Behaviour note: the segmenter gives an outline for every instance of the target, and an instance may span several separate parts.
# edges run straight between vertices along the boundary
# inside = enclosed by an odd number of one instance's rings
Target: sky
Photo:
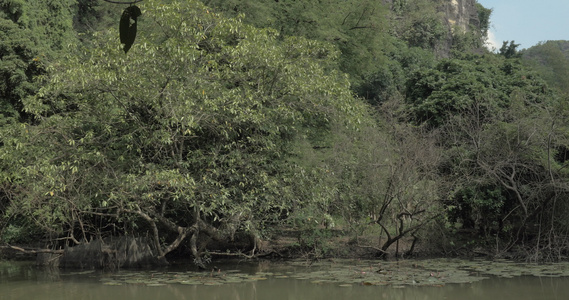
[[[494,47],[498,49],[502,46],[502,42],[514,40],[516,44],[520,44],[519,50],[531,47],[541,41],[556,40],[569,40],[569,0],[476,0],[485,7],[493,9],[493,11],[490,19],[491,25],[489,33],[489,48]]]

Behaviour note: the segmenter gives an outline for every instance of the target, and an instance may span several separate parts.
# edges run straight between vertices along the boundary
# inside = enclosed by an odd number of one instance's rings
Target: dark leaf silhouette
[[[120,20],[119,30],[120,34],[120,38],[121,44],[124,44],[124,48],[123,48],[126,54],[133,44],[136,37],[137,29],[137,17],[141,15],[141,10],[137,6],[133,5],[124,10]]]

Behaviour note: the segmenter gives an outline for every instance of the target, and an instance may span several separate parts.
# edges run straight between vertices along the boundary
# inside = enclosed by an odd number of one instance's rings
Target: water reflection
[[[17,262],[0,262],[0,300],[25,299],[51,300],[84,299],[125,300],[131,299],[144,300],[168,299],[255,300],[267,299],[272,300],[313,299],[332,300],[343,299],[429,300],[453,299],[468,300],[480,299],[521,300],[537,299],[544,300],[565,300],[569,294],[569,278],[557,278],[525,276],[507,279],[494,277],[470,284],[448,284],[443,287],[427,287],[409,286],[402,288],[390,286],[368,286],[354,285],[350,287],[341,287],[337,284],[327,283],[315,284],[307,280],[269,277],[265,280],[213,286],[197,285],[169,284],[162,286],[149,286],[142,284],[126,284],[119,286],[103,285],[101,279],[107,278],[113,275],[99,272],[71,272],[54,269],[37,269],[32,264]],[[271,265],[227,266],[227,268],[239,268],[246,272],[275,271]],[[286,270],[296,269],[287,266]]]

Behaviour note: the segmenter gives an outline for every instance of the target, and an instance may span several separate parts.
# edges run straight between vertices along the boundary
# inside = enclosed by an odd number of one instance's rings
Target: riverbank
[[[490,250],[479,247],[469,247],[457,245],[442,247],[440,243],[435,243],[410,237],[401,238],[386,251],[383,251],[377,246],[383,244],[380,236],[370,234],[354,237],[339,229],[321,229],[317,233],[286,229],[276,230],[270,238],[258,240],[253,247],[246,238],[238,238],[233,241],[208,241],[206,250],[202,250],[204,268],[209,268],[209,265],[223,259],[263,259],[275,261],[301,259],[309,261],[316,261],[326,259],[378,259],[393,260],[398,259],[459,258],[468,259],[476,257],[490,259],[499,258],[520,259],[512,253],[494,255]],[[165,261],[159,261],[153,258],[152,250],[143,239],[135,239],[115,237],[104,241],[96,240],[88,244],[62,249],[46,249],[36,245],[14,246],[0,246],[0,259],[9,260],[34,260],[39,265],[47,265],[75,269],[83,269],[152,268],[170,263],[187,262],[189,258],[193,259],[190,250],[183,246],[167,255]],[[200,245],[205,248],[205,244]]]

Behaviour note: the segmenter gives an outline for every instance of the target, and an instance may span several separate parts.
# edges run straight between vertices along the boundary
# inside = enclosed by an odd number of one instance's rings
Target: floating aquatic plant
[[[150,286],[163,286],[169,284],[198,285],[211,286],[227,284],[239,284],[270,279],[275,280],[288,279],[303,280],[320,285],[334,284],[343,287],[351,287],[356,285],[371,286],[390,286],[394,288],[399,288],[409,286],[424,286],[441,287],[447,284],[470,283],[482,280],[493,276],[507,278],[522,276],[539,276],[554,277],[569,276],[569,263],[562,263],[543,265],[518,263],[504,260],[494,261],[475,260],[469,261],[454,259],[417,260],[394,262],[371,260],[340,260],[315,262],[295,261],[284,263],[273,263],[271,267],[274,272],[247,272],[235,269],[225,271],[199,272],[120,272],[101,279],[102,283],[106,285],[115,285],[134,284]]]

